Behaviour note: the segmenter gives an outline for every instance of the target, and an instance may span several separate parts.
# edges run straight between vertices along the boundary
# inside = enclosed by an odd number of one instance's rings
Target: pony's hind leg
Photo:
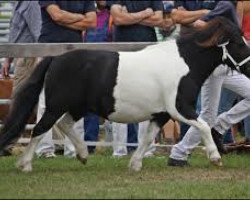
[[[200,118],[196,119],[198,120],[186,120],[182,121],[192,126],[194,126],[199,130],[203,141],[206,148],[208,158],[209,158],[212,163],[218,166],[222,166],[222,164],[221,157],[215,144],[212,137],[211,133],[211,129],[207,123],[203,120]]]
[[[32,136],[31,140],[29,144],[26,148],[23,154],[19,159],[16,166],[21,170],[24,172],[28,172],[32,171],[32,158],[33,160],[35,150],[39,142],[43,137],[43,133],[47,132],[54,124],[57,120],[61,117],[62,113],[56,113],[58,114],[53,113],[53,114],[47,111],[45,111],[45,112],[40,120],[33,129]]]
[[[79,135],[74,132],[73,126],[75,122],[74,121],[72,117],[69,113],[66,113],[58,123],[56,124],[59,129],[66,135],[67,135],[73,144],[76,150],[77,155],[77,159],[83,163],[84,164],[86,164],[88,155],[88,151],[87,146],[83,140],[83,139],[80,138]]]
[[[144,137],[141,138],[141,141],[139,141],[138,147],[135,152],[130,159],[129,168],[130,169],[134,171],[140,171],[142,167],[142,161],[146,151],[147,151],[149,147],[152,143],[155,138],[156,134],[158,133],[160,129],[158,125],[154,122],[150,121],[152,122],[148,122],[147,132],[145,133]]]

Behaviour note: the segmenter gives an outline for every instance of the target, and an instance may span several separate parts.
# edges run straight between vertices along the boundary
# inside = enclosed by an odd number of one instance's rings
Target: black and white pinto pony
[[[221,157],[211,135],[211,130],[207,123],[198,117],[195,111],[196,100],[202,85],[215,68],[221,64],[225,63],[232,68],[250,76],[250,50],[242,38],[239,28],[225,18],[219,17],[208,23],[206,27],[198,29],[188,27],[182,30],[178,40],[168,41],[149,46],[142,50],[135,52],[113,52],[98,50],[75,50],[56,57],[47,57],[40,63],[12,100],[11,108],[0,134],[0,149],[2,149],[12,141],[16,140],[21,134],[27,121],[38,101],[40,93],[44,85],[46,104],[46,110],[40,121],[34,127],[31,141],[23,154],[17,162],[17,167],[25,172],[32,171],[32,161],[37,144],[42,138],[44,133],[50,129],[56,123],[63,133],[68,136],[76,148],[77,156],[82,163],[86,162],[88,154],[86,144],[73,131],[72,127],[75,122],[90,112],[94,113],[111,121],[123,123],[140,122],[150,120],[147,133],[131,158],[129,168],[138,172],[142,166],[142,159],[147,148],[154,139],[155,135],[170,118],[175,119],[196,127],[200,130],[206,149],[208,157],[213,164],[221,165]]]

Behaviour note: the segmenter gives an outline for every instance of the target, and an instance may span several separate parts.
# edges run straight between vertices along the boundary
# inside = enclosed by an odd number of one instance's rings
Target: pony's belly
[[[151,113],[137,112],[136,110],[138,109],[135,107],[130,107],[127,111],[123,111],[115,112],[108,116],[108,119],[111,121],[121,123],[129,123],[140,122],[152,119],[152,117]]]
[[[148,120],[153,118],[153,114],[166,111],[165,103],[164,99],[160,98],[160,96],[155,96],[150,99],[145,96],[140,96],[134,95],[132,99],[132,97],[128,99],[116,99],[115,108],[115,112],[111,113],[108,117],[111,121],[115,121],[123,123],[138,122]]]

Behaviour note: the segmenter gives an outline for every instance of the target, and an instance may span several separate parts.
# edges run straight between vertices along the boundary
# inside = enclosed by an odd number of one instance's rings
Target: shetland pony
[[[188,27],[182,30],[179,39],[149,46],[142,50],[135,52],[114,52],[98,50],[75,50],[56,57],[47,57],[38,65],[30,77],[13,98],[11,108],[0,134],[0,150],[19,136],[39,99],[39,95],[44,85],[45,92],[46,108],[44,115],[34,128],[31,141],[23,155],[17,163],[17,167],[26,172],[32,171],[32,161],[35,149],[43,134],[47,131],[56,123],[63,133],[70,138],[76,149],[78,159],[85,164],[88,154],[86,145],[73,131],[72,127],[75,122],[90,112],[94,113],[111,121],[123,123],[140,122],[149,120],[147,133],[131,158],[129,168],[138,172],[142,166],[142,158],[147,148],[163,125],[171,118],[194,126],[200,130],[210,161],[217,165],[221,165],[221,157],[211,135],[211,130],[207,123],[198,117],[195,111],[196,99],[203,83],[218,65],[225,63],[233,69],[240,71],[250,77],[250,50],[242,38],[238,27],[225,18],[218,17],[208,23],[206,27],[198,29]]]

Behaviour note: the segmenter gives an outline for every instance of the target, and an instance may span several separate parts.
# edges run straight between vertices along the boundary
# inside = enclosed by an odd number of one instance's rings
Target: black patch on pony
[[[45,58],[36,68],[29,79],[23,85],[19,93],[15,96],[13,104],[14,105],[7,117],[4,127],[0,133],[0,149],[4,148],[9,142],[20,136],[21,132],[24,128],[27,121],[30,115],[38,101],[40,93],[44,83],[45,93],[46,111],[36,126],[33,131],[33,137],[45,132],[51,128],[52,126],[64,113],[69,112],[75,121],[76,121],[90,112],[94,113],[105,118],[111,113],[114,112],[114,103],[113,90],[116,84],[117,70],[119,63],[119,54],[115,52],[91,50],[76,50],[51,58]]]
[[[156,113],[152,115],[153,117],[154,118],[150,121],[156,122],[156,123],[159,127],[163,127],[169,120],[171,117],[168,112],[159,112],[161,113]]]
[[[114,112],[114,104],[113,89],[116,84],[117,70],[119,62],[119,54],[116,52],[85,50],[76,50],[55,58],[48,71],[46,77],[45,94],[46,92],[46,106],[49,111],[50,108],[57,109],[55,108],[61,109],[56,112],[69,112],[76,121],[89,112],[94,113],[106,118],[110,113]],[[66,85],[67,87],[61,87],[61,85]],[[54,77],[57,77],[56,81]]]

